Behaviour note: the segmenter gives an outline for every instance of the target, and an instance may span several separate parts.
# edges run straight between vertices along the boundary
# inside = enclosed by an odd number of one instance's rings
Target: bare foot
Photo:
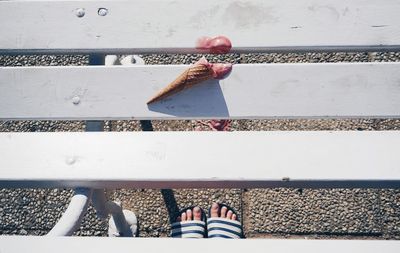
[[[243,238],[242,224],[238,220],[237,215],[228,207],[224,205],[220,205],[216,203],[213,203],[210,209],[210,216],[207,221],[208,238],[217,238],[236,239]]]
[[[197,220],[200,221],[202,217],[202,213],[201,209],[197,206],[192,209],[194,210],[189,209],[185,211],[187,212],[182,212],[181,214],[177,219],[178,222],[183,221]]]
[[[203,212],[200,207],[196,206],[196,207],[186,209],[186,210],[179,215],[174,223],[171,224],[171,237],[180,238],[204,238],[206,234],[205,230],[206,226],[205,221],[201,218],[205,217]]]
[[[225,206],[224,206],[220,209],[219,205],[217,203],[213,203],[211,207],[211,212],[210,210],[211,217],[215,218],[219,217],[221,218],[225,218],[231,220],[237,220],[237,218],[236,214],[234,214],[232,210],[227,210],[229,209]]]

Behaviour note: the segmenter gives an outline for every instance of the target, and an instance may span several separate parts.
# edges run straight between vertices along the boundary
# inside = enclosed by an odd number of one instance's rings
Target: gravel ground
[[[244,198],[248,199],[245,210],[246,224],[248,234],[261,233],[300,234],[359,234],[378,235],[382,233],[382,228],[380,218],[380,197],[379,190],[363,189],[348,190],[344,189],[316,189],[254,189],[246,192]]]
[[[352,189],[216,189],[144,190],[136,190],[118,190],[107,193],[111,198],[122,201],[124,207],[135,211],[139,218],[140,226],[140,236],[167,236],[169,232],[169,220],[168,211],[172,212],[189,205],[198,204],[207,211],[211,201],[222,201],[236,209],[242,218],[247,237],[277,237],[353,238],[400,239],[400,190]],[[72,190],[58,189],[0,189],[0,234],[42,235],[48,232],[58,219],[67,206],[72,194]],[[319,120],[235,120],[230,123],[232,131],[243,130],[259,131],[264,130],[400,130],[400,120],[365,119]],[[386,53],[319,53],[297,54],[229,54],[222,56],[206,55],[207,59],[214,62],[249,63],[348,62],[360,62],[400,61],[400,52]],[[84,131],[85,124],[81,121],[7,121],[0,123],[0,131]],[[0,56],[0,66],[71,65],[87,65],[88,56],[33,56]],[[106,236],[107,223],[96,218],[94,210],[90,207],[81,227],[75,235]],[[189,64],[198,60],[202,55],[143,55],[146,64]],[[193,131],[198,124],[194,121],[153,121],[154,131]],[[104,131],[140,131],[140,124],[136,121],[106,121]]]
[[[0,234],[38,235],[45,235],[56,223],[68,206],[69,201],[73,194],[73,190],[57,189],[0,189]],[[104,235],[107,227],[107,223],[96,218],[95,212],[91,206],[90,206],[81,226],[79,230],[75,232],[75,235]]]
[[[387,189],[380,191],[380,198],[382,230],[384,238],[393,238],[400,239],[400,189],[394,190]]]

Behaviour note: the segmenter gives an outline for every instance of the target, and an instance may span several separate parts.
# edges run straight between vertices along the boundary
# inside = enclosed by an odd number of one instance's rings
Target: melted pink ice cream
[[[228,38],[224,36],[218,36],[213,38],[209,37],[202,37],[198,40],[196,44],[196,48],[211,54],[223,54],[227,53],[231,50],[232,46],[232,44]]]
[[[228,75],[232,69],[232,64],[228,63],[210,63],[206,60],[205,56],[195,63],[195,65],[199,64],[207,66],[207,67],[212,69],[213,73],[213,78],[216,79],[222,79],[226,77],[226,75]]]
[[[232,45],[230,41],[227,37],[223,36],[218,36],[213,38],[209,37],[202,37],[197,41],[196,48],[208,53],[219,54],[224,54],[229,52],[232,47]],[[194,64],[201,64],[207,66],[213,70],[213,75],[214,79],[223,79],[232,69],[232,64],[228,63],[227,64],[217,63],[213,64],[209,63],[204,57]]]
[[[221,63],[215,63],[217,64],[213,64],[212,69],[214,73],[214,79],[222,79],[226,77],[230,72],[232,69],[232,64],[228,63],[223,64]]]
[[[207,53],[218,54],[222,54],[227,53],[231,50],[232,45],[229,39],[223,36],[219,36],[214,38],[206,37],[201,38],[197,41],[196,48],[201,50]],[[221,63],[214,63],[216,64],[209,63],[204,57],[194,64],[202,64],[213,70],[213,79],[222,79],[226,77],[230,73],[232,69],[232,64],[228,63],[225,64]],[[206,125],[217,131],[229,131],[230,120],[212,120],[208,122],[200,121],[201,124]]]

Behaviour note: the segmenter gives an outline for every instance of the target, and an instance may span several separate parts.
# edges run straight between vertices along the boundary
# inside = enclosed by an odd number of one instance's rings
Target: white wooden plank
[[[224,251],[232,253],[242,253],[250,250],[255,253],[274,252],[281,252],[318,253],[322,252],[331,253],[374,253],[378,252],[393,253],[397,253],[400,247],[400,241],[376,240],[317,240],[261,239],[229,240],[229,244],[225,239],[216,240],[206,239],[207,240],[185,239],[155,238],[110,238],[88,237],[42,237],[32,236],[28,237],[16,236],[0,236],[0,251],[3,253],[23,252],[42,253],[57,252],[61,253],[80,252],[95,248],[97,252],[125,252],[129,250],[133,250],[141,252],[147,252],[186,253],[190,248],[190,252],[197,253],[209,252],[211,249],[219,251]]]
[[[0,53],[64,53],[69,52],[82,53],[95,52],[122,53],[155,52],[195,52],[195,41],[202,36],[210,36],[225,35],[231,39],[235,52],[254,51],[274,52],[279,51],[293,51],[322,50],[338,51],[359,50],[400,50],[400,2],[396,0],[377,1],[373,0],[326,0],[322,1],[310,0],[254,0],[250,1],[244,0],[177,0],[83,1],[17,1],[0,1]],[[98,8],[107,8],[109,13],[105,16],[98,16]],[[75,14],[78,8],[85,9],[85,15],[80,18]]]
[[[397,150],[400,145],[400,131],[370,132],[349,132],[161,132],[107,133],[103,132],[77,133],[0,133],[0,186],[5,187],[73,187],[114,188],[128,187],[147,188],[224,187],[391,187],[400,187],[400,157]]]
[[[220,82],[213,80],[178,94],[160,103],[147,105],[146,101],[183,71],[188,66],[181,65],[177,66],[89,67],[36,67],[0,68],[0,119],[159,119],[222,118],[247,118],[342,117],[400,117],[400,63],[333,63],[331,64],[281,64],[235,65],[230,76]]]

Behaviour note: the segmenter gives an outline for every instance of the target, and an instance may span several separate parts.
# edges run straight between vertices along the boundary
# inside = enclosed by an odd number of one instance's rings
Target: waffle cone
[[[159,101],[183,90],[191,87],[202,82],[213,78],[213,73],[212,69],[202,64],[192,66],[186,70],[167,86],[157,93],[154,97],[150,99],[147,103],[148,104]]]

